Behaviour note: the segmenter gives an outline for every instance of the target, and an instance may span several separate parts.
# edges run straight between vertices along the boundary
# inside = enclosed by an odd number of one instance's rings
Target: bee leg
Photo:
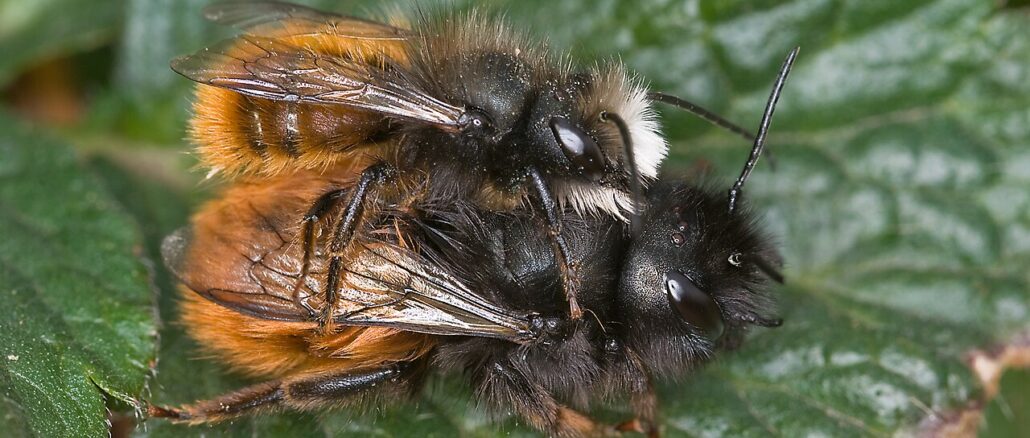
[[[357,404],[371,396],[385,392],[393,396],[407,396],[416,386],[422,373],[414,371],[423,368],[406,364],[393,365],[378,369],[355,371],[334,371],[308,374],[257,384],[208,400],[202,401],[180,408],[170,408],[151,405],[148,409],[148,416],[169,419],[174,422],[194,424],[214,423],[257,413],[289,409],[302,411]]]
[[[616,429],[620,431],[631,431],[640,433],[650,437],[659,437],[659,431],[657,421],[658,404],[657,397],[650,375],[642,360],[637,353],[626,347],[623,351],[627,360],[625,364],[628,368],[626,372],[628,389],[631,397],[630,402],[636,418],[616,425]]]
[[[561,220],[555,198],[537,169],[531,169],[529,174],[535,196],[545,214],[552,247],[562,280],[563,287],[569,306],[569,313],[570,319],[575,320],[582,318],[583,312],[576,299],[579,282],[577,261],[576,263],[571,256],[571,252],[564,238],[561,234]]]
[[[302,219],[302,243],[303,253],[301,270],[293,290],[293,298],[296,303],[304,308],[313,316],[317,313],[308,303],[306,299],[301,299],[299,293],[309,272],[311,259],[315,252],[316,228],[325,217],[340,201],[349,191],[344,189],[336,189],[328,192],[320,196],[311,206]]]
[[[346,207],[341,213],[341,217],[333,234],[329,246],[330,261],[326,281],[325,299],[323,308],[319,320],[322,327],[326,328],[331,326],[330,321],[338,299],[337,292],[339,285],[339,281],[343,271],[343,254],[351,241],[363,214],[366,199],[368,194],[394,174],[394,169],[386,163],[379,163],[366,168],[351,192],[351,197]]]
[[[218,422],[248,414],[274,410],[282,407],[284,398],[281,381],[272,381],[254,385],[208,400],[195,402],[194,404],[177,408],[164,407],[153,405],[148,406],[147,411],[149,417],[158,418],[166,418],[174,422],[188,423],[192,425]]]
[[[552,394],[510,364],[497,362],[488,368],[478,378],[479,394],[483,395],[491,405],[501,411],[513,410],[533,426],[548,435],[563,438],[572,438],[622,435],[616,429],[596,422],[586,415],[559,403]]]

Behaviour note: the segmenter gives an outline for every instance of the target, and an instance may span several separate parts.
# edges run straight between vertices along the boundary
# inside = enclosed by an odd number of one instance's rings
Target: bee
[[[334,302],[342,273],[353,251],[352,244],[364,221],[375,221],[380,209],[412,197],[463,199],[485,212],[542,211],[541,218],[562,273],[562,285],[571,318],[578,319],[583,314],[576,298],[581,279],[560,226],[564,210],[630,220],[638,215],[634,204],[647,184],[654,180],[668,148],[651,105],[654,101],[678,105],[752,140],[752,134],[678,97],[648,91],[618,64],[577,71],[568,62],[496,20],[474,13],[437,18],[393,19],[386,24],[272,1],[217,4],[205,10],[208,19],[242,29],[241,35],[171,62],[174,71],[198,83],[190,134],[201,159],[214,173],[261,178],[311,171],[339,174],[341,168],[360,167],[359,176],[347,190],[325,188],[302,216],[301,244],[305,251],[293,299],[315,316],[318,299]],[[329,255],[323,298],[301,293],[308,274],[311,260],[319,250]],[[332,234],[320,247],[315,245],[317,235]],[[317,314],[324,325],[332,322],[331,313]]]
[[[149,407],[149,414],[191,424],[215,422],[264,411],[283,409],[307,410],[359,404],[378,397],[391,400],[412,395],[430,373],[462,373],[484,403],[500,412],[515,412],[537,429],[554,436],[575,437],[634,431],[658,435],[655,379],[679,375],[710,358],[718,348],[735,346],[748,326],[777,327],[782,321],[770,316],[769,283],[782,280],[779,253],[741,201],[742,189],[761,153],[776,103],[797,53],[795,48],[781,68],[744,169],[727,196],[707,186],[666,179],[649,188],[639,233],[630,233],[623,221],[607,216],[565,214],[561,228],[573,259],[583,267],[582,305],[591,318],[575,319],[568,315],[561,285],[561,266],[530,212],[498,213],[461,198],[409,197],[406,202],[384,207],[375,220],[366,221],[352,258],[342,271],[335,302],[314,292],[325,289],[322,275],[307,276],[303,286],[336,323],[331,333],[321,329],[319,320],[293,299],[293,285],[303,273],[304,249],[291,244],[297,229],[290,220],[327,186],[343,189],[360,183],[360,174],[308,172],[235,186],[200,211],[190,227],[167,238],[162,249],[168,266],[185,284],[182,318],[194,338],[237,370],[272,380],[181,408]],[[628,393],[634,417],[617,425],[601,425],[582,412],[594,398]],[[312,274],[330,270],[328,257],[316,254],[310,261]]]

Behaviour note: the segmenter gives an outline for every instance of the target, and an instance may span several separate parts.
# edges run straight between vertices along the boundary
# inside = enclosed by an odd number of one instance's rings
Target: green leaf
[[[120,24],[122,9],[120,0],[104,0],[85,2],[74,0],[36,0],[29,2],[18,0],[0,0],[0,53],[4,54],[0,62],[0,86],[6,85],[21,69],[31,64],[72,52],[96,47],[113,38]]]
[[[983,400],[982,388],[963,361],[968,350],[998,343],[1030,327],[1030,148],[1030,17],[983,2],[944,0],[869,2],[860,0],[564,2],[495,1],[491,6],[508,10],[509,21],[547,35],[555,47],[571,47],[579,60],[618,56],[659,89],[687,97],[748,126],[756,124],[780,61],[794,45],[803,49],[778,109],[769,143],[778,161],[774,172],[763,162],[744,192],[783,244],[788,282],[780,291],[785,327],[755,333],[740,351],[728,354],[680,383],[666,382],[661,391],[664,428],[669,436],[750,436],[785,435],[880,436],[913,433],[930,414],[941,415]],[[190,428],[149,421],[145,434],[162,437],[215,432],[226,435],[451,436],[536,435],[510,418],[499,425],[487,419],[458,380],[436,381],[414,405],[391,406],[370,414],[272,415],[219,426]],[[162,332],[160,375],[153,399],[160,403],[181,403],[212,396],[248,383],[226,375],[218,363],[196,359],[197,349],[173,324]],[[728,181],[738,173],[749,145],[672,109],[663,120],[676,149],[667,167],[673,172],[708,165],[714,175]],[[173,318],[171,286],[164,284],[162,315]],[[621,418],[625,408],[617,405],[604,412],[605,419]],[[153,186],[155,200],[165,189]]]
[[[980,436],[997,438],[1008,437],[1016,438],[1024,435],[1030,428],[1030,370],[1009,371],[1002,377],[1001,384],[1002,392],[985,408],[985,421],[981,424]]]
[[[133,404],[142,391],[155,355],[154,344],[156,329],[152,317],[152,296],[147,270],[137,254],[142,238],[130,217],[103,191],[98,180],[79,166],[72,150],[41,132],[20,126],[0,115],[0,235],[0,289],[4,304],[0,309],[0,382],[5,402],[0,406],[5,428],[10,434],[44,436],[103,436],[107,431],[105,399]]]

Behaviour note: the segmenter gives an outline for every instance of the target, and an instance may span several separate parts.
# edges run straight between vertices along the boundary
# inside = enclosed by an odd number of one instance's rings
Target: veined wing
[[[334,313],[337,321],[345,324],[384,325],[413,331],[445,335],[464,335],[507,339],[518,342],[527,341],[533,337],[526,316],[514,314],[486,300],[449,273],[447,269],[408,249],[388,244],[367,247],[348,265],[344,283],[349,286],[340,294],[345,298]]]
[[[206,205],[193,218],[192,225],[166,238],[162,250],[166,265],[190,289],[202,296],[229,309],[259,318],[289,321],[314,321],[326,305],[333,305],[331,314],[338,323],[345,325],[394,327],[403,330],[441,335],[479,336],[527,342],[533,339],[527,314],[509,310],[485,298],[483,293],[471,289],[442,262],[393,241],[412,241],[413,236],[402,236],[402,240],[393,240],[394,230],[387,234],[391,237],[362,244],[349,260],[336,294],[340,299],[334,304],[324,302],[328,261],[323,251],[312,256],[309,274],[297,288],[304,251],[298,240],[298,217],[319,195],[329,190],[346,186],[348,179],[312,173],[236,185],[217,200]],[[330,233],[324,233],[315,246],[323,249]]]
[[[332,56],[297,47],[276,39],[247,35],[243,35],[190,55],[177,58],[171,64],[173,70],[192,80],[204,84],[230,89],[247,95],[274,100],[346,105],[404,119],[451,127],[459,126],[464,109],[443,102],[421,90],[400,72],[403,67],[391,59],[386,52],[361,51],[350,56]]]

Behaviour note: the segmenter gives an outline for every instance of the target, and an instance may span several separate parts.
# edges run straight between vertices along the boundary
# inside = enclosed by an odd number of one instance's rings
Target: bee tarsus
[[[525,374],[514,364],[495,362],[492,366],[486,367],[487,371],[481,374],[476,385],[481,393],[496,403],[507,400],[515,412],[538,429],[556,437],[615,436],[622,435],[614,428],[596,422],[586,415],[561,403],[545,388]]]

